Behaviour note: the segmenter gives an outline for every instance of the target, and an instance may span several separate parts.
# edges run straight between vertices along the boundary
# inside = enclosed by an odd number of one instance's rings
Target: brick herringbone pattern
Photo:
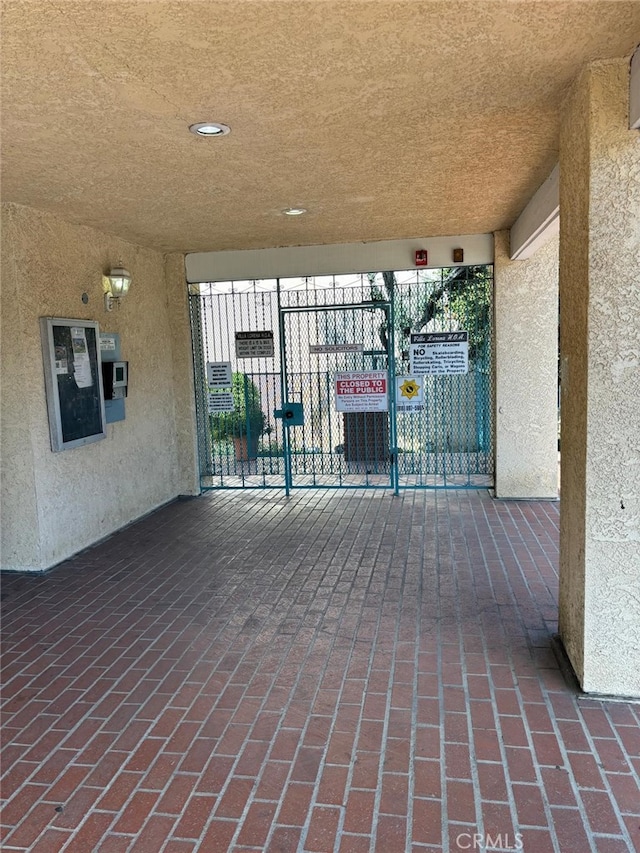
[[[557,504],[495,502],[484,492],[408,492],[398,498],[378,492],[302,491],[287,499],[279,492],[219,492],[170,505],[44,575],[3,577],[2,846],[3,851],[175,853],[245,851],[340,853],[525,849],[525,853],[610,853],[640,849],[640,706],[586,699],[565,683],[549,643],[557,625]]]

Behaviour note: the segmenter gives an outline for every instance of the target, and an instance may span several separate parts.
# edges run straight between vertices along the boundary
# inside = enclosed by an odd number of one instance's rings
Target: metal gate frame
[[[288,497],[292,488],[390,488],[398,495],[397,452],[396,448],[395,383],[390,380],[395,374],[395,357],[394,316],[393,301],[362,301],[358,303],[344,303],[325,305],[297,306],[282,306],[279,299],[279,311],[281,382],[283,409],[290,403],[288,399],[289,391],[287,361],[287,340],[285,319],[287,315],[294,314],[354,310],[369,310],[373,308],[384,311],[388,318],[389,344],[386,355],[387,361],[389,412],[389,472],[390,478],[388,486],[374,485],[369,483],[348,485],[341,483],[334,485],[293,485],[290,440],[289,432],[291,428],[283,418],[283,435],[285,470],[285,492]]]
[[[428,294],[427,285],[432,287],[430,301],[437,287],[433,280],[416,278],[413,294],[411,278],[418,270],[388,273],[352,274],[360,279],[359,284],[338,275],[326,277],[333,280],[333,285],[323,284],[339,297],[353,287],[352,294],[367,292],[366,280],[372,299],[348,302],[322,303],[314,291],[315,277],[244,282],[238,282],[239,288],[234,290],[234,282],[190,286],[190,312],[192,332],[201,488],[205,490],[220,488],[284,488],[287,495],[294,488],[390,488],[395,493],[410,488],[489,488],[493,483],[493,398],[495,377],[492,360],[492,323],[485,319],[488,345],[480,364],[474,363],[474,374],[467,383],[432,381],[429,400],[430,412],[425,411],[426,425],[413,427],[414,421],[406,415],[406,406],[402,408],[403,433],[399,432],[399,413],[396,398],[396,367],[400,376],[407,373],[404,348],[401,362],[397,362],[396,345],[405,347],[406,330],[395,340],[396,320],[402,325],[411,299],[415,313],[416,298],[424,300]],[[219,303],[220,330],[226,324],[231,332],[226,344],[231,348],[232,332],[228,314],[237,325],[236,299],[247,294],[247,286],[254,286],[250,294],[256,301],[262,291],[262,328],[278,328],[279,338],[275,371],[263,373],[250,370],[245,374],[269,382],[269,387],[276,388],[279,380],[279,393],[282,403],[288,399],[288,347],[285,317],[294,314],[384,308],[387,313],[389,340],[386,353],[389,394],[389,480],[385,484],[344,482],[338,472],[339,482],[315,482],[327,471],[335,473],[334,467],[311,470],[314,483],[295,483],[292,468],[292,454],[289,427],[278,428],[275,447],[282,451],[275,457],[266,452],[262,456],[270,459],[269,478],[261,468],[261,482],[241,469],[216,472],[206,386],[203,380],[208,351],[207,335],[211,333],[212,319],[208,330],[204,307],[206,295],[204,288],[209,287],[209,298],[229,296],[232,303]],[[425,461],[425,448],[415,450],[429,430],[432,439],[442,427],[447,430],[445,443],[440,450],[427,441],[426,454],[431,454],[431,466],[420,470],[410,466]],[[397,288],[388,290],[389,299],[380,298],[381,288],[372,284],[381,278],[398,276]],[[489,301],[483,307],[492,313],[493,291],[492,265],[482,265],[488,286]],[[448,441],[460,441],[461,429],[477,442],[476,448],[463,444],[458,452]],[[452,274],[463,280],[460,272],[446,268],[440,271],[443,281]],[[464,394],[469,396],[464,409],[455,409]],[[300,304],[300,290],[308,289],[301,299],[316,300]],[[410,421],[411,436],[407,450],[407,425]],[[465,463],[456,460],[456,452],[461,456],[468,455]],[[265,310],[264,291],[270,291]],[[442,395],[442,409],[438,408],[438,395]],[[416,451],[419,458],[417,463],[413,461]],[[252,308],[257,317],[260,309]],[[210,289],[220,287],[214,294]],[[213,482],[215,473],[219,483]]]

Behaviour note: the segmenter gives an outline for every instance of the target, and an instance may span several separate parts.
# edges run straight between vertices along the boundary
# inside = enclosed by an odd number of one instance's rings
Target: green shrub
[[[234,411],[210,415],[212,438],[217,441],[250,435],[256,438],[264,433],[266,426],[266,418],[262,410],[259,389],[247,374],[237,372],[232,375],[232,392],[234,404]]]

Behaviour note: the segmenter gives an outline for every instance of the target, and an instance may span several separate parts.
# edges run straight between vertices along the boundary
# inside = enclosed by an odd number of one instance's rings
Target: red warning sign
[[[386,371],[370,371],[364,372],[337,373],[335,379],[336,412],[365,412],[388,411],[388,377]]]

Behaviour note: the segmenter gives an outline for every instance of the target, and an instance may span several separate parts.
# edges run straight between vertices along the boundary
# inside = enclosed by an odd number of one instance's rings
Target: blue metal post
[[[399,495],[398,447],[397,432],[397,418],[395,364],[395,313],[394,308],[395,288],[393,288],[388,309],[388,346],[389,350],[388,365],[389,398],[390,410],[390,440],[392,456],[391,475],[391,483],[395,496]]]

